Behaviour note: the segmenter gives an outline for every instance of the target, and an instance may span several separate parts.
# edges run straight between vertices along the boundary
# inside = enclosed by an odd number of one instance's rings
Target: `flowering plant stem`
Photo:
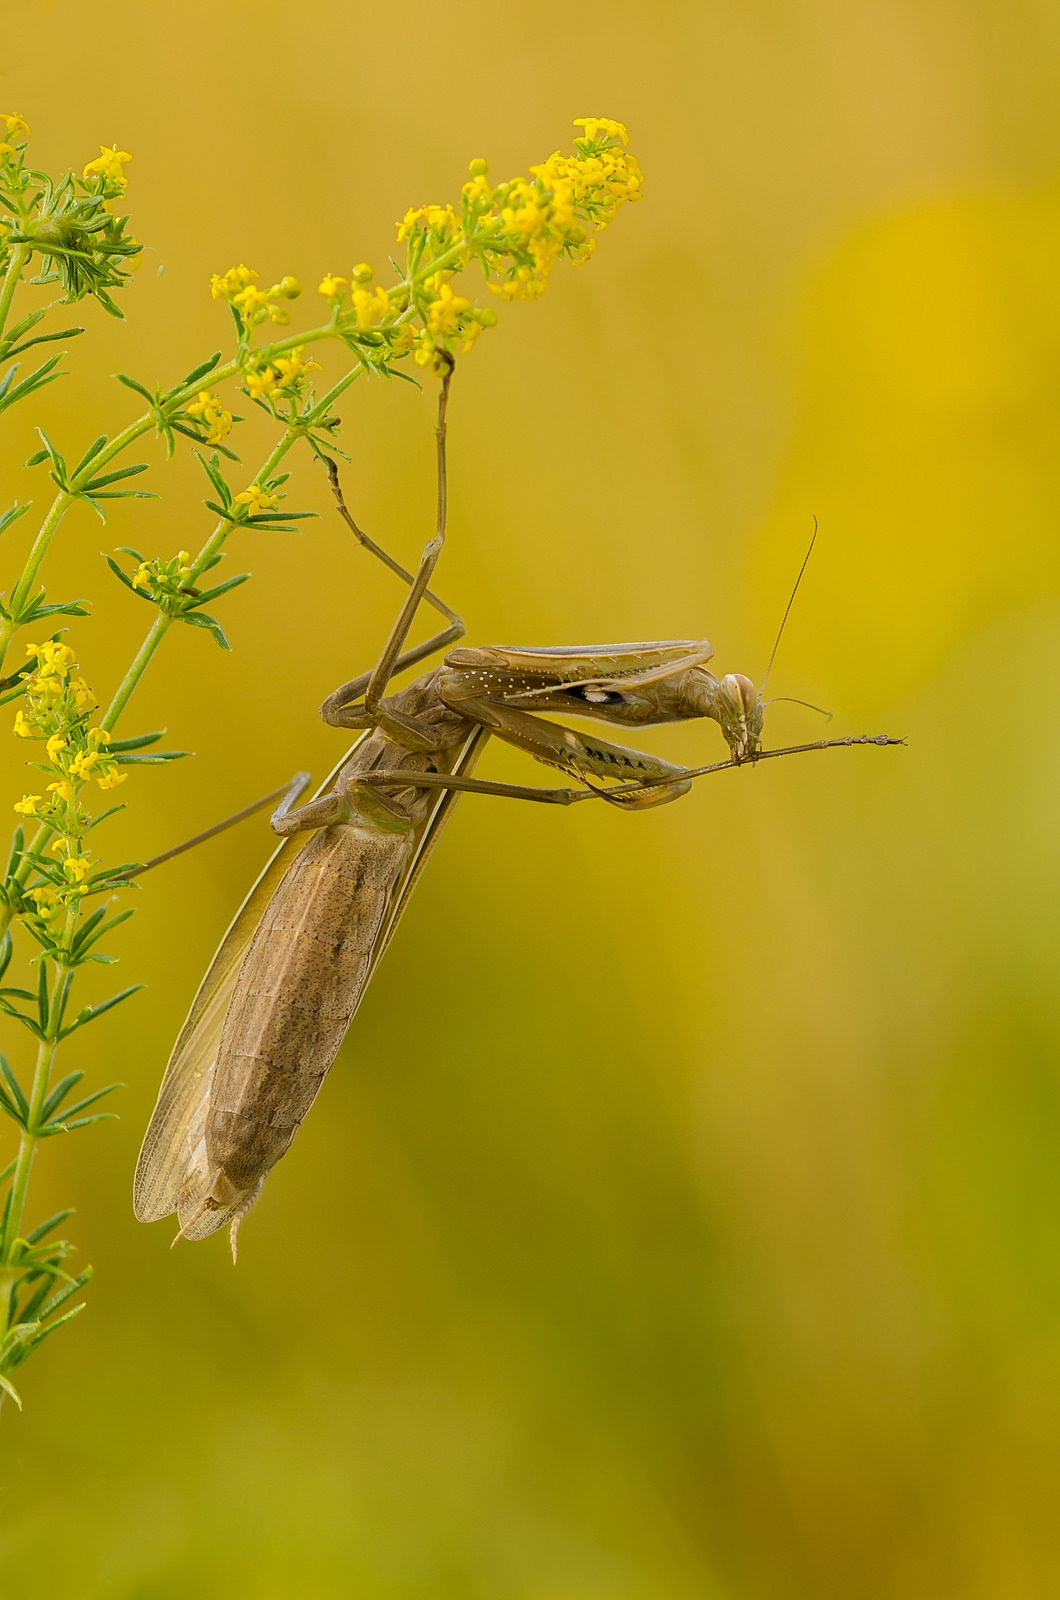
[[[411,209],[397,229],[407,260],[386,289],[364,262],[353,267],[349,280],[327,272],[319,286],[329,314],[321,325],[256,344],[259,329],[283,327],[302,287],[290,276],[264,291],[244,264],[212,278],[211,293],[229,309],[235,337],[229,360],[216,353],[164,392],[118,374],[148,405],[112,438],[98,437],[72,467],[46,433],[27,466],[45,466],[55,491],[16,579],[0,604],[0,704],[16,702],[15,735],[45,746],[29,767],[45,776],[44,794],[24,794],[13,809],[36,826],[27,844],[20,822],[0,889],[0,984],[12,959],[16,931],[35,947],[28,963],[36,986],[0,987],[0,1014],[35,1037],[35,1058],[28,1087],[0,1054],[0,1112],[19,1128],[18,1152],[0,1177],[0,1393],[20,1400],[9,1376],[43,1340],[83,1308],[62,1309],[92,1273],[68,1274],[63,1263],[74,1247],[53,1235],[69,1211],[25,1230],[31,1172],[40,1141],[97,1122],[110,1113],[88,1110],[118,1085],[109,1084],[71,1102],[81,1070],[54,1081],[59,1044],[136,992],[136,984],[69,1016],[72,982],[79,966],[116,960],[97,945],[133,912],[109,910],[135,862],[103,867],[88,852],[88,838],[110,810],[94,815],[86,807],[93,782],[106,792],[124,782],[131,769],[176,760],[186,752],[156,750],[157,733],[117,739],[117,725],[173,624],[195,627],[230,648],[218,621],[203,609],[250,575],[211,580],[232,536],[290,532],[308,513],[285,509],[286,459],[300,440],[318,457],[339,453],[336,402],[361,375],[385,378],[444,378],[498,316],[453,291],[450,280],[475,260],[491,293],[503,302],[540,296],[556,259],[585,260],[621,203],[639,198],[641,178],[620,123],[581,118],[573,157],[553,156],[525,177],[490,186],[485,161],[473,161],[458,205]],[[83,501],[105,521],[105,501],[147,497],[128,480],[148,470],[148,463],[123,464],[130,448],[154,433],[172,456],[178,435],[191,441],[208,482],[213,524],[198,553],[148,558],[124,548],[133,570],[105,554],[109,571],[132,596],[154,608],[145,636],[98,722],[91,724],[97,702],[55,620],[88,616],[81,602],[48,602],[39,581],[45,558],[71,506]],[[126,153],[106,148],[76,176],[54,180],[26,164],[28,128],[17,114],[0,115],[0,293],[0,413],[58,376],[56,354],[16,384],[17,355],[40,342],[75,337],[80,327],[39,335],[32,332],[52,308],[31,310],[8,332],[8,320],[31,257],[41,258],[35,283],[58,283],[63,305],[91,297],[106,313],[121,315],[111,293],[122,288],[140,248],[112,207],[124,195]],[[238,421],[217,391],[232,383],[277,426],[278,436],[256,474],[241,491],[230,485],[224,464],[240,460],[226,442]],[[318,397],[304,352],[330,340],[354,358],[336,382]],[[3,674],[15,634],[30,627],[39,641],[26,646],[27,663]],[[17,504],[0,516],[0,532],[32,508]]]

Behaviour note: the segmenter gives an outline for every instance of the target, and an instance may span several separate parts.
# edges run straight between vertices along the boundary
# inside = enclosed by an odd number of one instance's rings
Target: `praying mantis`
[[[270,822],[282,840],[226,934],[204,978],[174,1047],[140,1154],[134,1182],[134,1213],[144,1223],[177,1213],[181,1239],[200,1240],[227,1224],[235,1261],[238,1229],[273,1166],[286,1152],[333,1062],[355,1010],[461,792],[567,805],[596,798],[631,812],[677,800],[703,774],[779,755],[854,743],[898,744],[890,736],[859,736],[770,751],[761,750],[762,698],[749,677],[730,672],[719,680],[706,668],[713,649],[705,639],[553,648],[449,648],[443,662],[401,689],[388,693],[393,676],[456,644],[465,631],[461,618],[428,588],[444,544],[446,520],[446,414],[451,370],[442,378],[436,423],[437,527],[411,575],[358,527],[345,505],[334,462],[325,463],[340,513],[359,541],[409,587],[375,667],[329,694],[320,711],[326,723],[360,735],[314,797],[299,806],[310,779],[300,772],[284,792]],[[706,717],[717,722],[730,749],[729,759],[691,770],[542,718],[541,712],[572,714],[624,729]],[[478,780],[472,769],[491,735],[570,776],[582,787],[540,788]],[[447,625],[421,644],[404,648],[421,603],[441,613]]]

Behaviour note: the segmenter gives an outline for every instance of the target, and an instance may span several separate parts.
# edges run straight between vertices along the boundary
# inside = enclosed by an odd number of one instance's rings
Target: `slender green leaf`
[[[218,365],[221,359],[221,352],[218,351],[191,371],[180,383],[179,388],[186,388],[197,383]]]
[[[116,927],[130,918],[134,913],[135,908],[130,907],[118,913],[98,928],[96,921],[104,915],[105,908],[100,908],[86,923],[77,936],[72,947],[72,953],[75,958],[79,958],[99,940],[107,935]]]
[[[212,616],[196,611],[190,611],[181,614],[179,620],[193,626],[203,628],[210,632],[220,647],[227,651],[231,648],[220,626]]]
[[[249,572],[234,577],[200,594],[189,609],[196,609],[200,606],[213,600],[232,589],[246,582],[250,577]]]
[[[74,1031],[101,1016],[144,987],[144,984],[134,984],[97,1005],[85,1007],[71,1023],[59,1033],[59,1039],[63,1039]]]
[[[134,585],[131,579],[117,563],[105,552],[101,552],[106,563],[114,575],[132,592],[140,598],[154,604],[152,596]]]
[[[67,1218],[73,1214],[73,1208],[68,1208],[54,1214],[43,1222],[39,1224],[25,1236],[29,1244],[37,1244],[46,1234],[62,1224]]]
[[[42,335],[36,336],[17,345],[7,351],[4,359],[10,359],[41,343],[52,342],[78,336],[86,330],[82,327],[71,327],[66,329]]]
[[[15,504],[0,516],[0,535],[16,521],[26,514],[32,508],[32,500],[21,504]]]
[[[20,1112],[23,1119],[28,1116],[29,1106],[27,1099],[5,1056],[0,1053],[0,1074]]]
[[[149,467],[147,463],[140,463],[131,465],[103,475],[86,485],[84,492],[93,493],[109,484],[147,471]]]
[[[22,1401],[18,1392],[7,1377],[0,1371],[0,1388],[12,1398],[21,1412],[22,1409]]]
[[[39,968],[37,998],[39,1017],[39,1026],[42,1031],[46,1029],[49,1012],[49,995],[47,973],[47,969],[43,961]]]
[[[45,1123],[49,1121],[55,1111],[61,1103],[66,1094],[80,1082],[84,1075],[82,1069],[68,1074],[54,1086],[41,1107],[40,1122]]]
[[[137,749],[155,743],[162,738],[167,730],[165,729],[120,740],[112,740],[107,746],[107,753],[110,754]]]
[[[70,478],[74,479],[81,473],[100,452],[107,443],[107,435],[103,434],[96,438],[76,465],[71,469]]]
[[[118,381],[141,395],[153,408],[156,404],[156,400],[152,393],[136,380],[120,372],[113,374]]]

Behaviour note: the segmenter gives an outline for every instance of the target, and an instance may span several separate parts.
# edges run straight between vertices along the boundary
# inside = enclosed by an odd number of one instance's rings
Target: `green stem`
[[[160,612],[155,619],[100,722],[100,727],[107,732],[112,731],[115,724],[174,619]]]
[[[10,604],[11,619],[6,623],[0,638],[0,668],[8,643],[19,625],[19,614],[29,598],[35,578],[53,537],[67,509],[72,502],[73,496],[61,491],[55,498],[35,538],[21,574],[12,592]]]
[[[57,965],[56,978],[52,992],[44,1039],[39,1042],[27,1118],[28,1131],[23,1132],[11,1186],[11,1199],[0,1249],[0,1270],[9,1278],[4,1286],[7,1297],[6,1317],[10,1316],[10,1297],[18,1265],[11,1260],[13,1248],[20,1235],[29,1181],[38,1140],[35,1130],[40,1126],[44,1102],[48,1092],[64,1007],[72,975],[69,967]],[[69,906],[63,937],[63,948],[69,949],[79,914],[79,902],[75,901]]]
[[[14,248],[0,291],[0,336],[3,333],[15,291],[21,278],[21,274],[32,253],[32,246],[20,245]]]

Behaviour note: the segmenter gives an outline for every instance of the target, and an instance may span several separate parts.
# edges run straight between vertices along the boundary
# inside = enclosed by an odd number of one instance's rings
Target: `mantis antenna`
[[[782,619],[759,692],[759,697],[763,694],[770,675],[783,633],[787,621],[800,584],[814,547],[818,532],[818,521],[814,515],[814,531],[783,615]]]

